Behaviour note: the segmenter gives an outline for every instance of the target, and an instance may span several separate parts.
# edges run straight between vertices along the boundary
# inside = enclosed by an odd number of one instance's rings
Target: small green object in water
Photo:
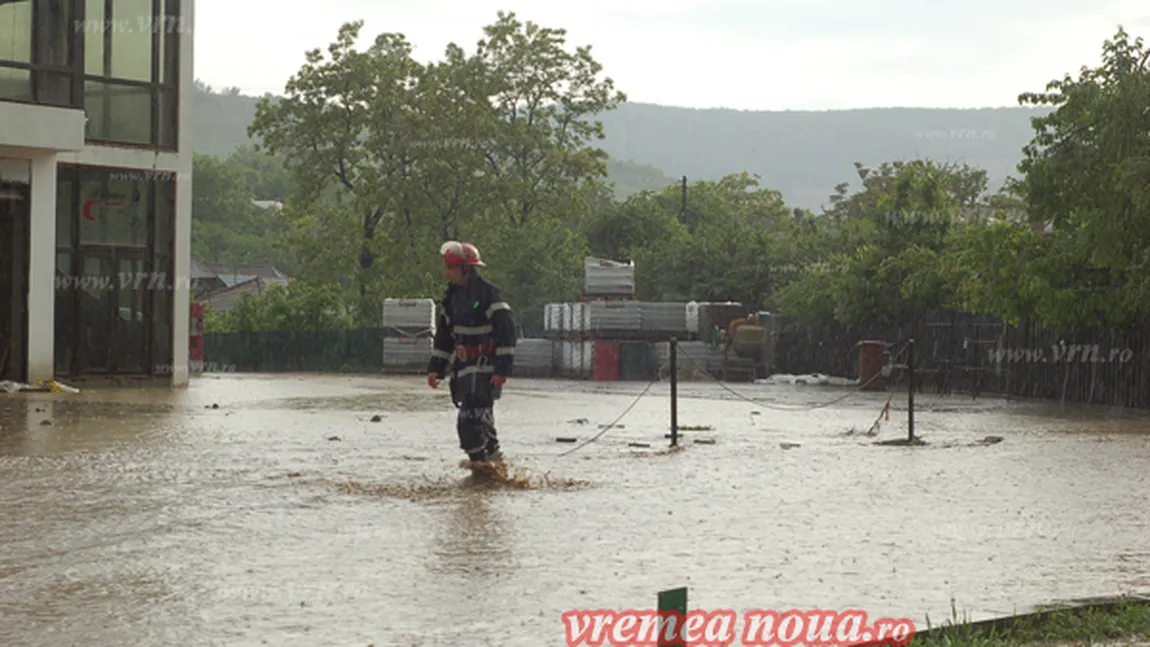
[[[476,300],[473,306],[473,309],[478,309],[480,306],[480,301]]]

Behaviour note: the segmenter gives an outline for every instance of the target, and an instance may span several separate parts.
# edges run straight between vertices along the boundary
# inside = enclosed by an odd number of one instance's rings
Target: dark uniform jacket
[[[499,397],[499,390],[490,385],[492,375],[511,376],[516,342],[515,326],[509,304],[504,300],[499,287],[483,278],[472,268],[465,283],[459,286],[451,283],[440,307],[433,349],[428,371],[442,378],[451,375],[451,393],[457,406],[467,402],[474,406],[488,406]]]

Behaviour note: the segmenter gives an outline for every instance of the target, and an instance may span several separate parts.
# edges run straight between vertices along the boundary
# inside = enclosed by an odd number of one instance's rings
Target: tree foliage
[[[908,323],[945,308],[999,316],[1017,324],[1031,319],[1064,331],[1145,317],[1150,295],[1150,53],[1122,30],[1104,45],[1101,66],[1049,83],[1046,92],[1021,94],[1020,103],[1054,108],[1036,120],[1017,178],[993,193],[985,169],[924,159],[855,166],[857,185],[839,183],[821,214],[793,208],[754,174],[740,173],[616,197],[605,181],[607,159],[595,142],[604,136],[598,117],[625,100],[586,48],[568,48],[564,30],[544,28],[501,13],[471,52],[451,43],[437,62],[418,62],[402,34],[382,34],[362,51],[354,47],[363,23],[345,24],[326,53],[314,49],[280,100],[262,99],[250,131],[264,146],[238,151],[228,160],[196,159],[195,246],[202,259],[290,258],[301,272],[299,287],[248,298],[233,313],[213,321],[229,330],[376,324],[383,297],[436,297],[445,284],[435,249],[446,238],[475,242],[524,323],[538,325],[544,303],[578,297],[585,254],[635,262],[640,299],[666,301],[737,301],[808,321]],[[282,213],[250,209],[252,198],[285,201]]]

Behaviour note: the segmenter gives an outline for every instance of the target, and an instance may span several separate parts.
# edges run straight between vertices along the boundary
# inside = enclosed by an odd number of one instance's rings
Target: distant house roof
[[[289,280],[284,278],[273,278],[251,277],[245,281],[212,291],[199,300],[206,304],[214,310],[222,312],[230,311],[241,296],[248,293],[260,294],[273,285],[287,286]]]
[[[217,277],[224,281],[233,284],[237,282],[233,277],[257,277],[267,279],[290,279],[288,275],[271,266],[260,266],[219,263],[193,262],[192,279],[201,278],[208,279]],[[198,277],[195,273],[197,265],[203,275]]]
[[[249,275],[220,274],[217,278],[229,287],[233,287],[260,277]]]
[[[190,261],[190,278],[193,280],[203,280],[216,278],[217,274],[211,271],[202,264],[194,260]]]

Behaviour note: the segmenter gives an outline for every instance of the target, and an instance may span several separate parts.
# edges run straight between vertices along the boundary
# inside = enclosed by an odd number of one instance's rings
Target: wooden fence
[[[889,363],[894,367],[891,380],[897,384],[906,360],[901,353],[907,339],[915,338],[916,381],[921,389],[946,394],[957,391],[973,394],[990,394],[1150,409],[1150,323],[1127,329],[1109,329],[1059,336],[1036,324],[1010,326],[997,319],[958,313],[944,313],[907,326],[821,324],[814,327],[781,320],[774,372],[795,374],[818,373],[850,377],[858,377],[858,343],[867,339],[888,342]]]

